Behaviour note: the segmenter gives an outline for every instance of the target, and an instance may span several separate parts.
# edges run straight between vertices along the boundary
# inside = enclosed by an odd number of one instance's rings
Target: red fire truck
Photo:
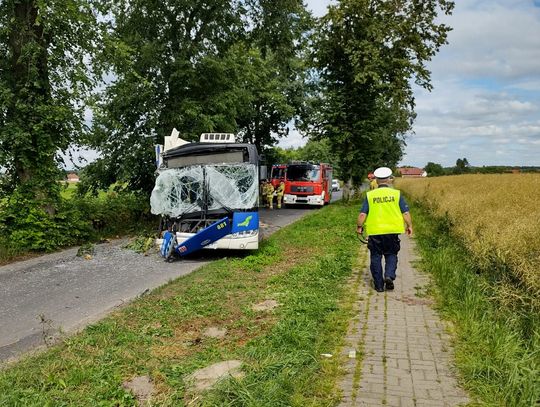
[[[285,192],[283,202],[286,205],[304,204],[322,206],[329,203],[331,199],[332,189],[332,168],[329,164],[323,163],[299,162],[293,162],[286,165],[285,180]]]

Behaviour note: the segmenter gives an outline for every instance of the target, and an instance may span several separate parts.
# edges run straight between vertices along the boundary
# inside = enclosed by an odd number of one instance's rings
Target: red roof
[[[404,175],[413,176],[422,176],[422,175],[424,172],[424,170],[419,168],[411,167],[407,167],[409,168],[400,168],[399,170],[402,176]]]

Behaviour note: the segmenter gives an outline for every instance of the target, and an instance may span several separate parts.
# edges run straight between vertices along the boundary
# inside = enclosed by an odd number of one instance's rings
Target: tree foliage
[[[461,159],[461,158],[456,159],[456,164],[453,170],[454,175],[455,174],[462,174],[470,172],[470,165],[467,159],[465,158]]]
[[[100,24],[95,17],[99,9],[91,0],[5,0],[0,3],[0,166],[6,170],[2,186],[3,192],[12,192],[16,190],[23,203],[36,202],[52,216],[58,202],[59,190],[57,180],[61,174],[58,164],[61,160],[59,152],[67,149],[70,144],[77,143],[84,132],[84,100],[93,86],[94,76],[87,66],[98,41]]]
[[[428,162],[425,167],[424,169],[427,173],[429,178],[430,177],[446,175],[445,169],[443,168],[441,164],[430,162]]]
[[[274,164],[284,164],[294,160],[300,160],[299,148],[289,148],[273,147],[266,150],[265,155],[265,159],[266,165],[270,168]]]
[[[394,166],[401,158],[405,135],[411,128],[414,117],[414,99],[411,81],[424,88],[431,89],[430,74],[426,64],[446,41],[448,26],[436,22],[438,12],[450,14],[454,2],[442,0],[419,1],[415,0],[402,0],[390,2],[382,0],[343,0],[329,8],[328,14],[318,22],[313,57],[314,66],[318,71],[317,79],[319,88],[315,94],[309,112],[311,119],[304,121],[304,128],[315,137],[327,138],[338,153],[344,179],[359,183],[367,171],[381,165]]]
[[[326,139],[320,140],[310,140],[302,147],[283,149],[285,148],[275,147],[267,151],[266,156],[267,164],[270,165],[275,164],[288,163],[294,160],[303,161],[308,161],[322,163],[328,163],[332,165],[335,177],[339,179],[341,172],[339,166],[339,160],[337,154],[332,148],[330,142]]]
[[[300,61],[297,48],[303,44],[301,40],[308,18],[301,0],[257,1],[209,0],[196,2],[185,0],[168,0],[159,2],[103,1],[110,4],[111,21],[107,57],[115,81],[104,90],[96,104],[95,135],[89,142],[103,154],[88,172],[93,174],[92,186],[104,186],[113,179],[125,182],[130,188],[147,191],[152,189],[154,166],[153,147],[176,127],[184,139],[194,141],[203,132],[240,132],[244,139],[254,143],[259,149],[274,144],[277,137],[286,134],[286,125],[295,114],[298,99],[301,95]]]
[[[258,0],[252,4],[250,16],[254,28],[248,32],[248,40],[255,48],[260,50],[261,57],[269,71],[265,77],[257,77],[252,83],[255,87],[247,114],[240,120],[239,125],[245,140],[254,143],[260,151],[264,147],[274,145],[280,137],[286,136],[288,132],[287,124],[292,120],[304,104],[306,80],[305,74],[306,52],[308,43],[306,33],[312,29],[313,21],[304,6],[302,1],[296,0]]]

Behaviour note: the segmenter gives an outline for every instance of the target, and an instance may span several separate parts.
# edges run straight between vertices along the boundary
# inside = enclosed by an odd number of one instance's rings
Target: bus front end
[[[162,215],[161,225],[165,245],[169,239],[177,254],[181,256],[200,249],[218,249],[251,250],[257,249],[259,244],[259,218],[258,214],[259,180],[258,155],[254,145],[230,142],[219,142],[219,136],[212,136],[212,140],[198,143],[187,143],[166,151],[162,155],[163,161],[159,170],[151,197],[151,213]],[[171,251],[162,246],[162,255],[167,258]]]

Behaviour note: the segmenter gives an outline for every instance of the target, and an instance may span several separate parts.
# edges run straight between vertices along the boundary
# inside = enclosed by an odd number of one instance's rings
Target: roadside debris
[[[95,252],[95,248],[93,244],[91,243],[86,243],[79,247],[76,255],[79,257],[82,257],[86,259],[91,259]]]

